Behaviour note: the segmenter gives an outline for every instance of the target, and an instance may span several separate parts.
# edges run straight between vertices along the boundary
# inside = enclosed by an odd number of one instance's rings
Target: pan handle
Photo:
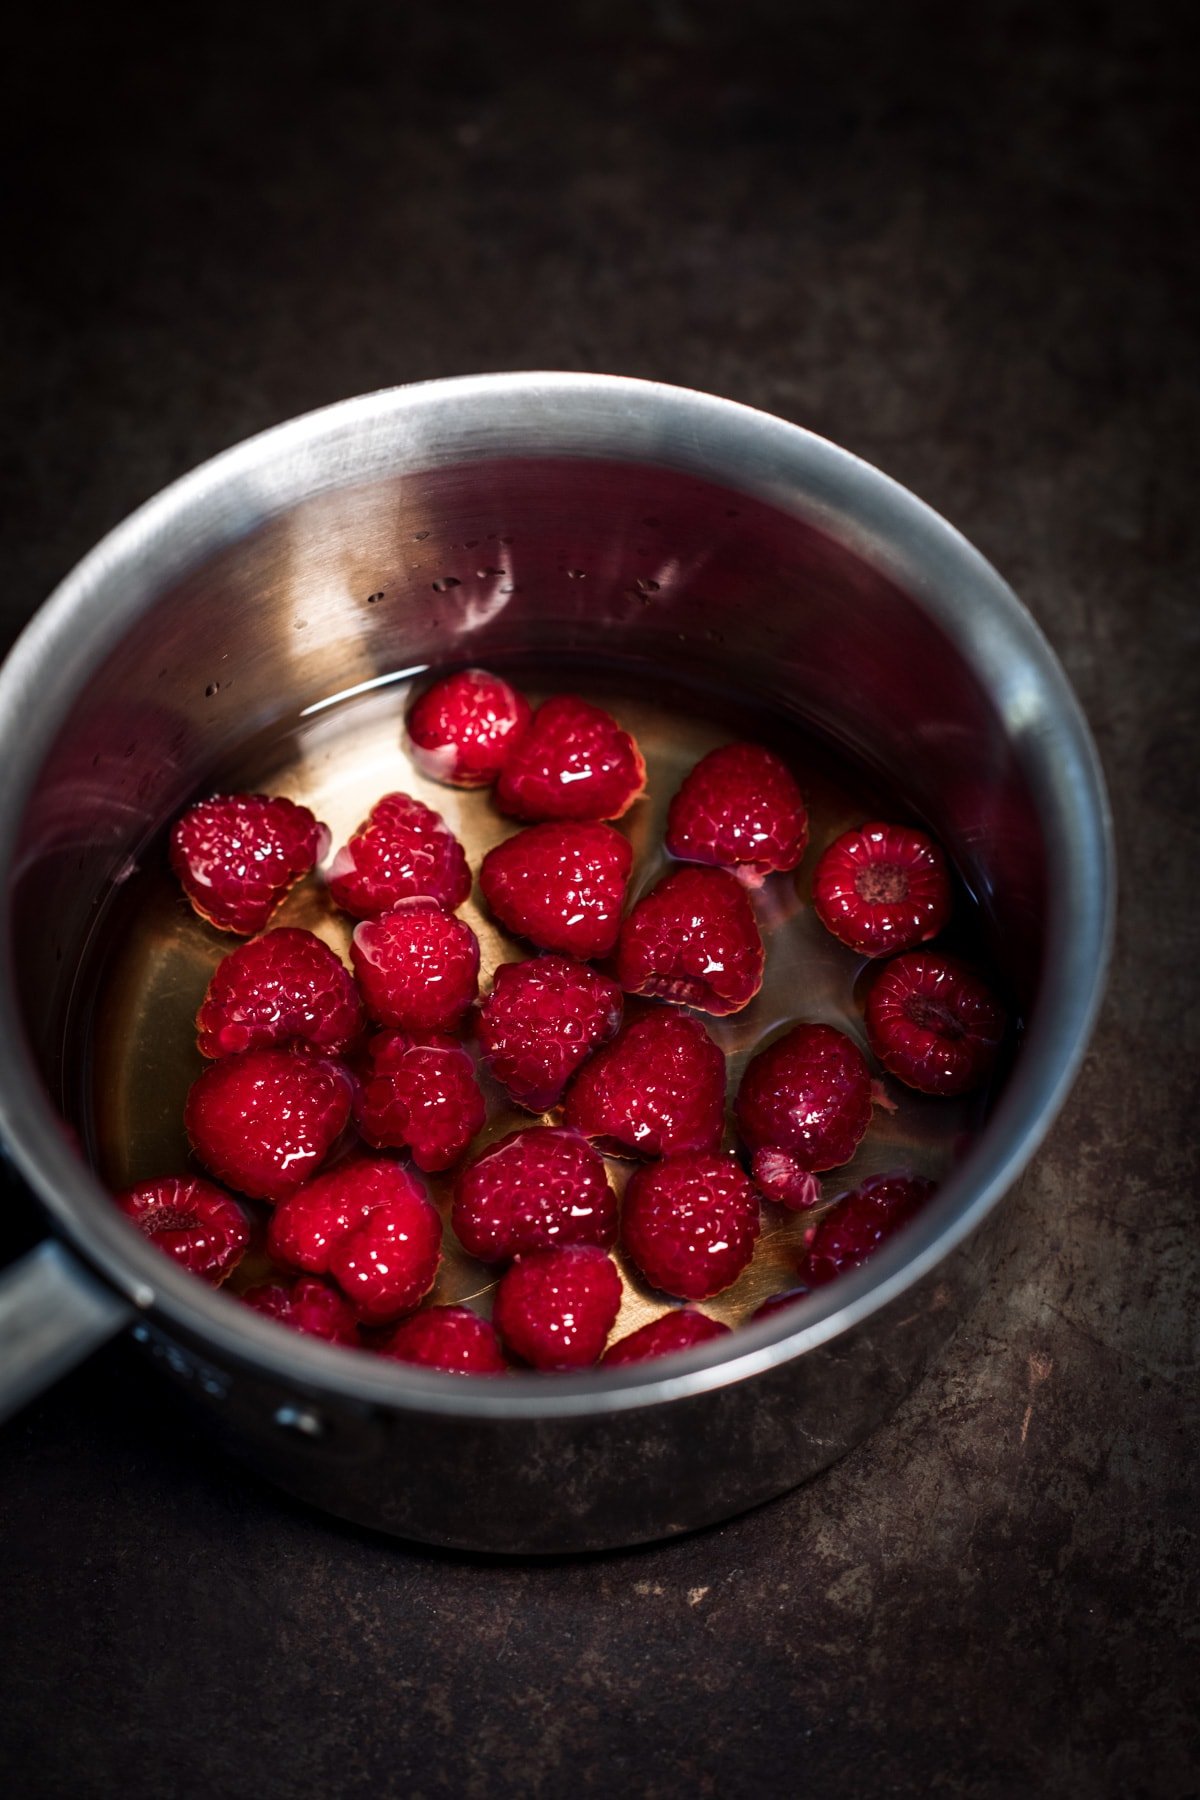
[[[118,1331],[132,1318],[134,1309],[88,1270],[64,1245],[51,1237],[0,1273],[0,1424]]]

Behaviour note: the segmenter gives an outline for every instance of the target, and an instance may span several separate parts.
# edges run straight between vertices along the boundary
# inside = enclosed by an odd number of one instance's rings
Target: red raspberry
[[[375,804],[363,825],[335,855],[327,876],[328,892],[339,907],[358,918],[373,918],[389,911],[400,902],[415,897],[428,897],[453,912],[470,894],[471,878],[463,848],[439,813],[407,794],[396,792],[385,795]]]
[[[415,1041],[404,1031],[378,1033],[367,1046],[367,1066],[355,1105],[355,1121],[362,1136],[375,1148],[408,1146],[418,1167],[427,1172],[442,1171],[455,1162],[485,1121],[486,1108],[470,1056],[454,1038],[434,1033]]]
[[[923,1177],[903,1174],[881,1174],[870,1177],[820,1217],[810,1233],[800,1274],[813,1286],[821,1286],[860,1266],[889,1237],[916,1214],[935,1191],[935,1183]]]
[[[488,1148],[458,1175],[450,1220],[462,1246],[483,1262],[507,1261],[527,1251],[577,1244],[611,1246],[617,1235],[617,1204],[602,1157],[583,1139],[569,1130],[552,1127],[533,1127],[513,1132]]]
[[[196,1019],[199,1050],[212,1060],[230,1053],[299,1041],[333,1053],[345,1051],[364,1029],[364,1013],[354,980],[337,955],[310,931],[296,928],[279,928],[235,949],[217,966]]]
[[[249,1242],[250,1230],[245,1214],[232,1198],[202,1178],[168,1177],[138,1185],[115,1196],[116,1205],[156,1246],[192,1272],[217,1286],[239,1263]]]
[[[516,1102],[534,1112],[541,1113],[558,1103],[568,1079],[597,1046],[610,1040],[621,1026],[624,1000],[619,986],[587,965],[564,956],[546,955],[520,963],[504,963],[497,968],[491,993],[480,1009],[478,1028],[480,1041],[490,1069]]]
[[[797,1285],[792,1288],[778,1293],[769,1297],[751,1314],[748,1322],[753,1323],[773,1316],[779,1312],[789,1309],[808,1296],[811,1290],[806,1285]]]
[[[675,1156],[636,1171],[627,1185],[622,1213],[622,1241],[626,1251],[651,1285],[672,1296],[685,1299],[707,1299],[729,1287],[749,1264],[761,1226],[759,1196],[732,1155],[692,1154]]]
[[[676,1152],[716,1150],[723,1134],[726,1080],[724,1056],[698,1019],[675,1011],[657,1010],[626,1025],[611,1044],[600,1049],[574,1079],[566,1097],[565,1123],[590,1137],[648,1158]]]
[[[498,1336],[492,1324],[463,1305],[444,1305],[422,1310],[401,1322],[379,1348],[383,1355],[406,1363],[422,1365],[461,1375],[491,1376],[504,1373],[507,1367]]]
[[[640,1362],[683,1351],[730,1334],[730,1327],[689,1307],[669,1312],[620,1339],[604,1354],[602,1361],[605,1366],[621,1366]]]
[[[428,777],[460,788],[488,787],[495,779],[528,725],[532,714],[527,700],[507,683],[483,669],[469,668],[439,681],[417,700],[407,717],[414,762]]]
[[[294,1329],[330,1342],[350,1346],[359,1346],[358,1317],[350,1303],[334,1288],[323,1281],[312,1277],[302,1277],[289,1284],[275,1281],[245,1291],[240,1298],[250,1307]]]
[[[236,795],[215,797],[192,807],[173,827],[169,849],[170,863],[196,913],[218,929],[248,937],[264,929],[274,908],[297,880],[308,873],[329,848],[330,834],[308,809],[282,797]]]
[[[271,1254],[285,1264],[315,1274],[330,1274],[366,1324],[383,1323],[417,1307],[433,1285],[441,1258],[441,1221],[419,1180],[395,1161],[380,1159],[356,1159],[306,1184],[278,1206],[270,1221],[268,1244]]]
[[[351,1078],[339,1065],[294,1052],[274,1049],[233,1053],[211,1064],[190,1088],[185,1110],[185,1127],[194,1152],[207,1169],[243,1194],[273,1201],[291,1192],[314,1174],[347,1124],[351,1106]]]
[[[956,960],[930,952],[912,952],[896,958],[883,967],[866,1000],[866,1024],[870,1045],[886,1069],[914,1089],[942,1096],[958,1095],[980,1084],[993,1069],[1005,1028],[1005,1012],[992,992],[980,979]]]
[[[493,1315],[494,1323],[507,1347],[522,1360],[541,1370],[568,1370],[590,1366],[599,1359],[621,1304],[621,1281],[615,1265],[602,1248],[576,1245],[530,1252],[515,1262],[498,1283]]]
[[[668,875],[638,902],[621,927],[616,958],[616,976],[627,991],[689,1005],[717,1016],[742,1010],[761,988],[765,959],[763,946],[749,898],[735,877],[721,869],[685,868]]]
[[[572,695],[548,699],[536,712],[529,727],[511,753],[499,777],[495,796],[502,812],[522,820],[601,821],[621,817],[645,789],[646,766],[634,739],[606,712]]]
[[[542,948],[569,953],[584,959],[609,955],[616,943],[632,856],[631,844],[620,834],[605,824],[542,824],[518,833],[486,853],[480,871],[480,885],[493,914],[510,932],[529,939]]]
[[[741,1081],[734,1112],[740,1134],[753,1153],[752,1175],[766,1196],[794,1208],[812,1205],[816,1196],[810,1173],[842,1165],[851,1158],[870,1121],[872,1103],[871,1076],[864,1056],[847,1036],[826,1024],[799,1023],[751,1060]]]
[[[410,1029],[416,1032],[439,1032],[453,1029],[478,995],[479,944],[471,928],[430,898],[414,898],[402,902],[379,918],[359,923],[351,941],[351,958],[371,1018],[382,1025]]]
[[[802,859],[808,838],[808,815],[800,789],[784,763],[767,749],[753,744],[735,743],[713,750],[695,765],[670,803],[665,842],[669,852],[682,860],[728,867],[750,885],[758,885],[768,873],[795,869]]]
[[[834,936],[862,955],[872,956],[908,949],[929,939],[944,927],[951,913],[950,882],[943,853],[927,835],[912,828],[874,822],[840,836],[822,853],[813,876],[813,905],[819,919]]]

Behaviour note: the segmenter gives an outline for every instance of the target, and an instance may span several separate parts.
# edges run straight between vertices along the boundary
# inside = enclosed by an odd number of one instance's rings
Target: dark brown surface
[[[1111,997],[1081,1080],[1019,1201],[1027,1247],[1017,1283],[990,1293],[946,1365],[875,1439],[812,1486],[729,1526],[665,1548],[539,1567],[440,1557],[362,1535],[294,1508],[194,1442],[143,1365],[112,1349],[37,1405],[0,1438],[5,1523],[3,1760],[21,1794],[176,1796],[697,1794],[1182,1796],[1197,1792],[1188,1512],[1194,1491],[1196,780],[1195,228],[1185,169],[1194,103],[1170,8],[1087,5],[806,9],[594,2],[571,9],[429,8],[342,5],[318,31],[252,6],[151,40],[98,8],[86,24],[47,12],[14,83],[17,255],[7,293],[3,622],[9,636],[97,535],[170,477],[250,431],[343,394],[435,374],[541,365],[653,375],[751,401],[816,428],[883,466],[957,522],[1017,586],[1061,653],[1091,718],[1113,783],[1125,899]],[[14,1202],[4,1234],[14,1250],[31,1222]]]

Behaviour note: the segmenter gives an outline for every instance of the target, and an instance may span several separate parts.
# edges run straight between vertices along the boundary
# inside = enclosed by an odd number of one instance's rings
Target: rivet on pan
[[[274,1422],[280,1427],[311,1438],[319,1438],[325,1434],[326,1426],[321,1416],[311,1409],[290,1404],[284,1404],[274,1412]]]

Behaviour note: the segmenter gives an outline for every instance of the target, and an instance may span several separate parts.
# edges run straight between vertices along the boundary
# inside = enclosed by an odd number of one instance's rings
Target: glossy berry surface
[[[672,1311],[632,1332],[612,1345],[605,1353],[602,1360],[604,1366],[625,1366],[683,1351],[731,1334],[727,1325],[689,1307]]]
[[[558,1102],[570,1077],[595,1049],[615,1036],[623,1017],[623,995],[618,984],[584,963],[561,955],[547,954],[519,963],[504,963],[497,968],[491,992],[479,1011],[478,1038],[490,1070],[517,1103],[534,1112],[544,1112]]]
[[[484,1123],[487,1111],[470,1056],[456,1039],[443,1034],[428,1034],[416,1040],[403,1031],[380,1032],[368,1043],[353,1111],[362,1138],[376,1148],[409,1148],[418,1167],[427,1172],[443,1171],[455,1162]]]
[[[249,937],[265,928],[271,914],[296,881],[308,874],[328,848],[329,832],[308,809],[282,797],[242,794],[213,797],[192,807],[176,822],[170,837],[169,861],[194,910],[217,929]]]
[[[813,876],[813,905],[818,918],[836,938],[861,954],[871,956],[909,949],[932,938],[949,920],[952,902],[949,874],[942,852],[928,835],[909,827],[873,822],[842,835],[823,852]]]
[[[668,875],[639,901],[621,927],[616,954],[616,974],[625,991],[692,1006],[715,1015],[728,1015],[744,1008],[761,988],[765,963],[764,949],[750,901],[738,880],[723,869],[683,868]]]
[[[883,1174],[870,1177],[823,1215],[812,1228],[800,1274],[813,1287],[824,1285],[864,1263],[891,1235],[912,1219],[935,1191],[935,1183],[923,1177],[903,1174]]]
[[[333,902],[356,918],[376,918],[408,898],[427,897],[453,912],[470,894],[471,878],[463,848],[440,814],[406,793],[396,792],[383,796],[372,809],[366,821],[334,857],[326,880]]]
[[[625,1025],[613,1042],[597,1051],[568,1088],[564,1117],[566,1124],[612,1148],[651,1158],[690,1150],[715,1151],[723,1134],[726,1084],[725,1058],[698,1019],[672,1010],[656,1010]]]
[[[534,1251],[516,1261],[498,1282],[492,1321],[510,1352],[537,1369],[564,1371],[591,1366],[600,1358],[620,1307],[621,1285],[616,1266],[604,1250],[586,1245]]]
[[[885,1069],[913,1088],[933,1095],[954,1096],[978,1086],[988,1077],[995,1063],[1006,1026],[1005,1011],[991,990],[978,976],[954,959],[928,951],[915,951],[895,958],[883,968],[868,994],[865,1018],[870,1045]]]
[[[808,813],[801,791],[787,766],[769,750],[754,744],[736,743],[713,750],[695,765],[670,803],[666,832],[666,847],[671,854],[685,861],[712,864],[735,870],[743,880],[758,884],[769,873],[794,869],[802,859],[808,840]]]
[[[621,817],[645,788],[646,767],[635,741],[609,713],[574,696],[559,696],[543,703],[508,758],[497,782],[496,798],[502,812],[525,821],[569,820],[600,821]]]
[[[624,1249],[652,1286],[682,1299],[708,1299],[733,1284],[751,1260],[761,1224],[759,1196],[733,1156],[694,1153],[674,1156],[636,1171],[627,1185],[622,1211],[621,1234]]]
[[[755,1182],[768,1197],[793,1207],[813,1204],[811,1173],[839,1166],[850,1159],[867,1128],[872,1110],[871,1076],[864,1056],[846,1035],[827,1025],[804,1023],[794,1027],[749,1062],[734,1105],[738,1131],[753,1154],[752,1171]]]
[[[312,1274],[330,1274],[364,1323],[383,1323],[417,1307],[434,1284],[441,1254],[441,1222],[420,1181],[394,1160],[362,1158],[350,1161],[306,1184],[277,1207],[270,1221],[268,1243],[271,1254],[286,1265]]]
[[[290,1282],[274,1281],[246,1290],[241,1296],[242,1301],[253,1309],[294,1329],[329,1342],[353,1347],[360,1344],[358,1317],[353,1307],[337,1289],[324,1280],[305,1276]]]
[[[585,959],[609,955],[616,944],[632,857],[631,845],[621,834],[605,824],[569,823],[538,824],[509,838],[486,853],[480,871],[480,885],[493,915],[513,934],[530,940],[539,947]]]
[[[185,1109],[185,1129],[197,1157],[210,1172],[241,1193],[260,1199],[277,1200],[314,1175],[349,1121],[352,1088],[349,1077],[339,1065],[296,1052],[273,1049],[235,1053],[210,1064],[191,1087]]]
[[[309,930],[279,928],[236,948],[217,966],[196,1019],[199,1051],[211,1059],[246,1050],[300,1042],[333,1054],[346,1050],[362,1032],[366,1017],[354,980],[337,955]]]
[[[158,1249],[214,1286],[229,1275],[242,1258],[251,1236],[245,1212],[231,1197],[203,1179],[183,1176],[162,1178],[139,1184],[115,1196],[116,1205]]]
[[[351,943],[351,959],[370,1017],[379,1024],[419,1032],[452,1031],[476,998],[478,990],[479,944],[469,926],[429,898],[414,898],[402,902],[377,919],[362,921],[355,929]]]
[[[507,1367],[499,1337],[493,1325],[465,1306],[447,1305],[424,1309],[403,1320],[378,1348],[382,1355],[401,1361],[462,1375],[492,1376],[504,1373]]]
[[[617,1236],[617,1204],[602,1157],[577,1133],[559,1127],[532,1127],[510,1134],[488,1148],[458,1175],[450,1222],[467,1252],[488,1263],[506,1261],[527,1251],[574,1244],[610,1246]]]
[[[531,709],[525,698],[505,681],[483,669],[466,668],[434,684],[412,705],[406,722],[416,765],[430,778],[456,787],[473,788],[488,786],[495,780],[530,721]]]

